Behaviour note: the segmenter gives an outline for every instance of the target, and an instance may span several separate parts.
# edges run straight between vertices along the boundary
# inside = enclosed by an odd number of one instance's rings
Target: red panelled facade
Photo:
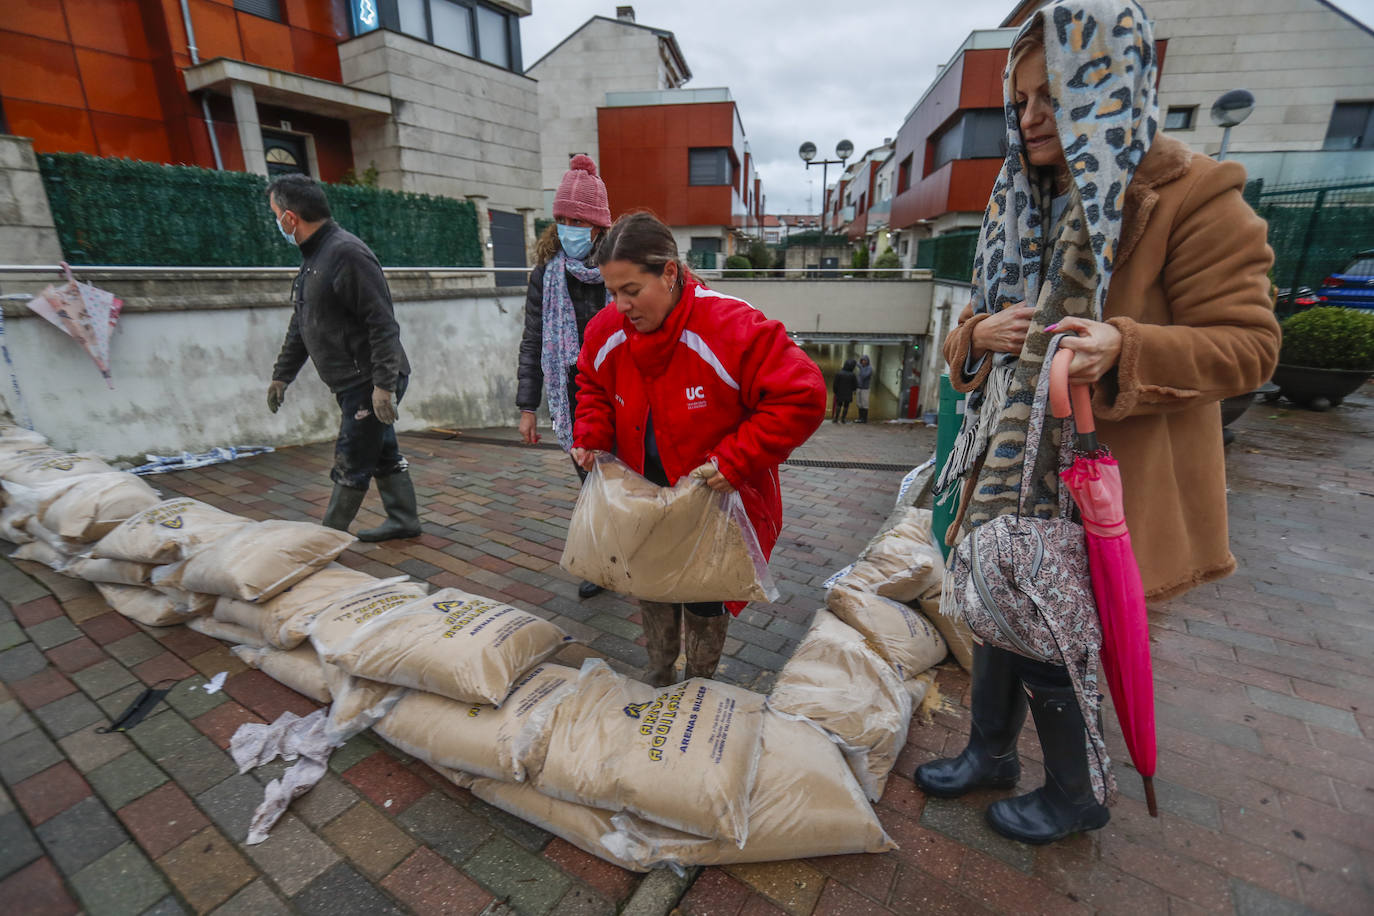
[[[10,133],[31,137],[37,152],[74,152],[213,167],[214,161],[201,106],[186,90],[181,70],[192,65],[179,0],[5,0],[0,22],[0,101]],[[341,79],[337,44],[349,37],[347,0],[281,0],[283,23],[236,10],[231,0],[188,0],[200,61],[223,57],[337,82]],[[352,165],[348,129],[345,122],[260,106],[259,114],[266,128],[288,119],[295,129],[314,134],[321,178],[335,181]],[[243,169],[235,119],[228,99],[215,98],[211,109],[225,168]]]
[[[932,219],[947,212],[983,211],[1001,164],[1000,159],[955,159],[934,170],[930,168],[934,160],[934,141],[941,129],[967,109],[1002,108],[1002,75],[1007,57],[1006,48],[964,51],[943,73],[899,131],[895,143],[898,181],[889,223],[895,228],[908,228],[921,219]]]
[[[637,209],[648,209],[670,226],[742,226],[746,209],[739,190],[745,179],[739,175],[745,163],[744,138],[733,101],[598,108],[599,167],[607,187],[612,217]],[[696,148],[728,148],[731,152],[731,180],[722,185],[694,186],[689,184],[689,150]]]

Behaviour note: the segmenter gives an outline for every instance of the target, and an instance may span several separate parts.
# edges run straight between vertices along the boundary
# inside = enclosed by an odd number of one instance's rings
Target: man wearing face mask
[[[302,264],[292,286],[293,315],[273,372],[266,402],[274,414],[284,402],[286,390],[308,358],[335,396],[342,414],[331,477],[335,486],[322,524],[347,531],[374,477],[387,515],[381,527],[357,532],[362,541],[415,537],[421,533],[414,489],[395,435],[396,408],[406,390],[410,367],[400,339],[389,290],[378,259],[364,242],[335,223],[322,188],[308,176],[290,173],[271,182],[267,197],[278,228],[286,241],[301,248]]]
[[[533,445],[541,440],[536,428],[536,413],[545,389],[556,436],[565,452],[572,448],[572,421],[577,400],[576,365],[586,325],[608,302],[604,283],[591,255],[611,222],[606,188],[591,157],[580,154],[573,157],[555,195],[553,210],[555,225],[549,227],[538,241],[525,304],[524,332],[519,350],[517,404],[521,411],[519,428],[523,441]],[[583,582],[579,588],[580,597],[589,598],[603,590],[593,583]],[[578,468],[579,477],[585,478],[586,472]]]

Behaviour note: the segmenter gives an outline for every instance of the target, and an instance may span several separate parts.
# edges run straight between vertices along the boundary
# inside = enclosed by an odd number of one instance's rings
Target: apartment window
[[[1197,106],[1172,106],[1167,109],[1164,124],[1164,130],[1189,130],[1194,128]]]
[[[902,193],[910,189],[911,185],[911,173],[914,154],[910,154],[902,161],[899,166],[897,193]]]
[[[235,9],[275,21],[282,22],[280,0],[233,0]]]
[[[955,119],[942,131],[932,139],[933,147],[932,163],[926,174],[937,170],[947,163],[956,159],[1001,158],[1005,154],[1006,124],[1004,112],[1000,109],[967,110]]]
[[[1328,150],[1374,149],[1374,100],[1361,102],[1341,102],[1335,104],[1323,147]]]
[[[467,56],[474,57],[508,70],[521,71],[518,31],[518,24],[512,15],[474,0],[369,0],[375,5],[381,26],[410,35],[421,40]],[[374,27],[360,18],[356,7],[354,13],[354,33],[360,34]],[[351,0],[356,6],[361,0]]]
[[[731,185],[731,166],[728,148],[697,148],[689,150],[689,185],[700,186]]]

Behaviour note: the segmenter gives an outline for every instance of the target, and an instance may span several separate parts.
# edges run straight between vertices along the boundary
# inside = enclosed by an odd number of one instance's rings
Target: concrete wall
[[[921,413],[938,412],[939,388],[938,382],[941,374],[947,371],[942,351],[945,339],[957,320],[960,313],[969,301],[971,293],[970,284],[938,280],[932,284],[932,303],[929,313],[929,328],[926,340],[922,346],[922,363],[919,376]]]
[[[596,17],[526,71],[538,82],[542,160],[542,188],[549,192],[557,188],[573,154],[584,153],[600,160],[596,109],[605,103],[606,92],[670,89],[668,73],[660,55],[659,37],[649,29]]]
[[[0,263],[19,264],[55,263],[63,258],[45,190],[30,139],[0,134]]]
[[[461,198],[473,194],[487,194],[489,207],[506,211],[542,207],[538,94],[536,82],[524,76],[390,31],[378,30],[339,45],[343,84],[393,97],[393,116],[351,121],[353,155],[360,171],[375,161],[384,188]]]
[[[0,388],[0,403],[19,417],[26,411],[36,427],[61,448],[140,460],[145,451],[162,454],[204,450],[217,445],[291,445],[332,439],[337,430],[339,409],[309,364],[289,389],[285,406],[274,416],[265,409],[265,392],[290,315],[287,302],[291,271],[246,274],[151,279],[90,275],[87,279],[128,299],[111,344],[114,390],[107,389],[86,353],[70,338],[17,303],[5,303],[5,335],[24,403],[16,403],[8,378]],[[389,272],[401,334],[413,368],[412,382],[400,410],[399,430],[513,424],[516,355],[522,327],[522,296],[511,290],[462,289],[467,282],[414,272]]]
[[[713,288],[745,300],[768,316],[781,321],[792,331],[855,334],[907,334],[918,337],[926,334],[930,318],[932,283],[927,280],[824,280],[721,279],[708,281]]]
[[[1151,0],[1146,9],[1156,23],[1156,38],[1168,39],[1160,90],[1161,123],[1169,106],[1198,105],[1194,129],[1168,132],[1197,150],[1213,155],[1220,147],[1222,129],[1212,125],[1208,113],[1215,99],[1229,89],[1246,88],[1254,93],[1258,104],[1248,120],[1232,130],[1231,149],[1237,151],[1321,149],[1335,102],[1367,100],[1374,96],[1374,36],[1318,0]]]

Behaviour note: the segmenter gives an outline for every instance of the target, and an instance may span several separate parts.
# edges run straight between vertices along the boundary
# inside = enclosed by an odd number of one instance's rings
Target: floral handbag
[[[1031,659],[1067,667],[1088,729],[1089,759],[1097,758],[1093,782],[1100,802],[1114,789],[1099,723],[1102,696],[1097,687],[1097,667],[1102,639],[1101,625],[1092,588],[1084,528],[1071,517],[1073,501],[1066,492],[1060,500],[1061,517],[1046,519],[1024,515],[1047,409],[1049,368],[1059,339],[1057,335],[1049,347],[1031,408],[1017,514],[997,517],[972,529],[951,555],[948,581],[953,598],[943,606],[961,615],[978,639]],[[1066,425],[1064,442],[1071,442]]]

